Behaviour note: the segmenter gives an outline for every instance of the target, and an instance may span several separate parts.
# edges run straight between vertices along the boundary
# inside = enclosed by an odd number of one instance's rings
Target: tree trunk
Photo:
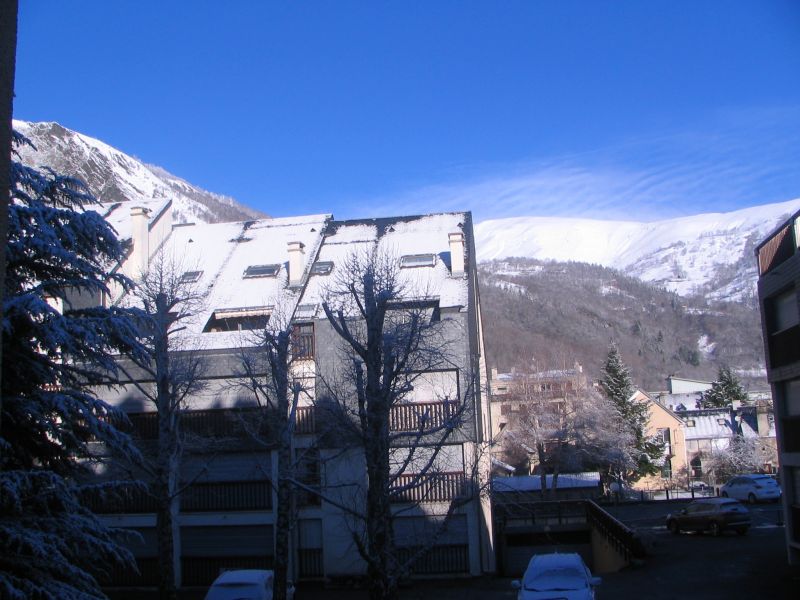
[[[547,493],[546,470],[545,460],[546,456],[544,443],[540,442],[537,442],[537,453],[539,461],[540,477],[540,494],[543,501]]]
[[[294,459],[292,455],[293,435],[290,419],[288,372],[288,337],[283,337],[278,343],[275,354],[270,357],[276,395],[277,414],[276,418],[280,439],[277,455],[278,463],[275,543],[273,568],[274,572],[273,595],[274,600],[286,600],[290,550],[289,535],[291,527],[293,490],[291,480],[293,473],[292,463]]]
[[[178,501],[177,492],[180,473],[180,446],[178,424],[178,407],[174,406],[170,386],[170,361],[168,343],[169,318],[165,294],[158,294],[156,301],[156,315],[158,320],[159,334],[155,336],[154,344],[156,368],[156,386],[158,418],[158,451],[156,471],[155,494],[157,505],[157,520],[156,525],[158,544],[159,570],[159,600],[175,600],[180,582],[180,566],[179,531],[176,517],[178,510]]]
[[[390,406],[388,398],[373,397],[367,408],[368,426],[366,441],[366,457],[368,481],[366,519],[367,536],[369,592],[371,600],[395,600],[398,594],[395,568],[389,482],[389,433],[388,429]]]

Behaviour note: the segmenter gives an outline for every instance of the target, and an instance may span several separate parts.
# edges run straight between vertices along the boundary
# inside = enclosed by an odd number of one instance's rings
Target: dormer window
[[[331,273],[333,266],[333,262],[329,261],[318,261],[313,264],[310,271],[312,275],[327,275]]]
[[[726,425],[727,422],[725,418],[718,418],[716,422],[720,425]]]
[[[202,275],[203,271],[187,271],[182,274],[180,279],[180,283],[193,283],[198,281]]]
[[[687,419],[689,420],[686,420],[686,426],[689,427],[695,427],[695,420],[691,419]]]
[[[436,254],[416,254],[414,255],[405,255],[400,258],[400,267],[403,268],[428,267],[436,266]]]
[[[269,308],[265,307],[255,307],[251,308],[223,309],[215,310],[203,329],[203,333],[216,332],[243,331],[262,329],[266,327],[270,314]]]
[[[280,269],[280,264],[269,264],[267,265],[254,265],[248,266],[244,273],[243,278],[276,277]]]

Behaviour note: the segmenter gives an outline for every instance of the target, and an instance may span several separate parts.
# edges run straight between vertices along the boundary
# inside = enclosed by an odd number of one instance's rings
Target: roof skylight
[[[180,279],[180,283],[192,283],[198,281],[202,275],[203,271],[199,270],[197,271],[187,271],[182,274]]]
[[[244,273],[243,278],[275,277],[276,277],[280,269],[280,264],[268,264],[266,265],[254,265],[248,266]]]
[[[403,268],[424,267],[435,266],[436,262],[436,254],[415,254],[413,255],[405,255],[400,258],[400,267]]]
[[[327,275],[331,273],[333,266],[333,262],[329,261],[318,261],[313,264],[310,271],[312,275]]]

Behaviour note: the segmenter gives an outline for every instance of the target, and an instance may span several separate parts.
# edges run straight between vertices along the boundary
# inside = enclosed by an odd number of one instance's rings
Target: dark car
[[[736,500],[728,498],[707,498],[692,502],[685,508],[667,516],[666,525],[669,530],[676,534],[682,531],[707,531],[716,536],[727,530],[733,530],[742,536],[746,533],[751,524],[750,514],[746,507]]]

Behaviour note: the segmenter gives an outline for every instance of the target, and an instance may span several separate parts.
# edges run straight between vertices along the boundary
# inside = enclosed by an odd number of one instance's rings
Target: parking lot
[[[682,508],[687,503],[671,502],[667,503],[647,503],[617,507],[612,511],[622,520],[635,527],[645,541],[649,555],[643,565],[604,575],[602,584],[597,590],[597,600],[624,598],[642,598],[656,600],[689,599],[796,599],[800,591],[800,572],[791,570],[786,563],[783,526],[779,524],[780,513],[776,504],[760,505],[751,508],[753,526],[745,537],[730,533],[719,537],[689,533],[671,535],[664,526],[664,517],[668,512]],[[460,600],[513,599],[517,595],[510,585],[511,578],[488,578],[419,582],[401,591],[402,600]],[[298,589],[297,600],[326,599],[336,600],[367,599],[367,593],[362,590],[330,590],[309,587]]]

